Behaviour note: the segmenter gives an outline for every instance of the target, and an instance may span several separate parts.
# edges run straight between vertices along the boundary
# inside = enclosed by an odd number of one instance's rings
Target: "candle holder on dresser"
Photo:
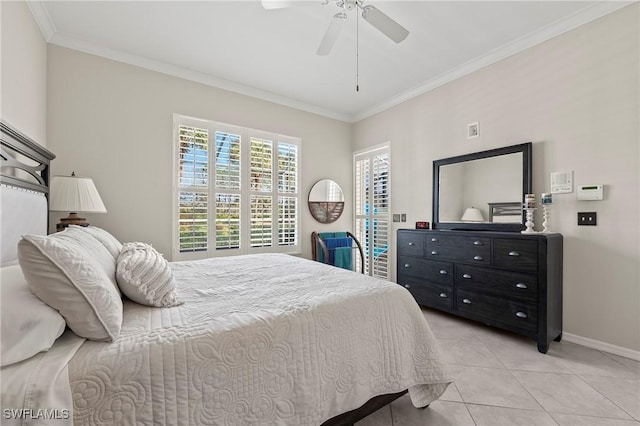
[[[534,234],[538,233],[534,230],[535,223],[534,225],[534,212],[537,208],[526,208],[526,207],[522,209],[525,211],[526,215],[526,219],[525,223],[526,229],[520,232],[523,234]]]
[[[548,228],[550,220],[549,219],[550,213],[550,209],[552,202],[552,193],[543,193],[541,198],[543,211],[543,222],[542,224],[543,228],[542,233],[548,233],[550,232]]]
[[[542,205],[543,211],[543,219],[542,226],[543,228],[541,232],[544,233],[548,233],[550,232],[548,228],[550,220],[549,221],[550,211],[550,207],[547,203]]]

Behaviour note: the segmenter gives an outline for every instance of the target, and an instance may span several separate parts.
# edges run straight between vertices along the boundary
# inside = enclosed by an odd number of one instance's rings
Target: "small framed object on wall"
[[[417,221],[416,224],[416,229],[429,229],[429,222],[423,221]]]

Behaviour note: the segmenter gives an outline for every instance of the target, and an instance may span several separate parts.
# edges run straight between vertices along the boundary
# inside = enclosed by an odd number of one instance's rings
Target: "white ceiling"
[[[300,2],[293,7],[266,11],[257,0],[235,1],[47,1],[29,3],[35,18],[49,42],[227,89],[350,122],[358,120],[611,12],[629,3],[622,2],[548,1],[367,1],[397,21],[410,31],[408,38],[398,45],[359,18],[359,43],[356,42],[356,11],[348,12],[348,25],[329,56],[316,56],[316,49],[332,16],[340,10],[335,4],[322,5],[320,0]],[[359,92],[356,92],[356,44],[359,48]]]

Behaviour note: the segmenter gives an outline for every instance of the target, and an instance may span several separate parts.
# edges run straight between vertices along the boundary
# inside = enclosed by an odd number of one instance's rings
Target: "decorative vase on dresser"
[[[397,234],[397,282],[408,289],[420,305],[434,308],[527,336],[536,340],[540,353],[546,353],[552,340],[560,341],[562,334],[562,286],[563,240],[562,235],[554,233],[526,235],[514,232],[471,231],[463,230],[401,230]]]

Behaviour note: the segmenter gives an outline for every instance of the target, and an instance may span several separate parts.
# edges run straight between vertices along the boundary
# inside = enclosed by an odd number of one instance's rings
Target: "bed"
[[[33,424],[46,424],[53,417],[60,424],[90,425],[111,424],[328,425],[351,424],[408,392],[415,407],[424,407],[442,395],[451,380],[441,361],[436,341],[412,295],[396,284],[289,255],[267,254],[207,259],[198,261],[167,263],[175,283],[175,302],[167,307],[149,307],[123,297],[106,281],[96,302],[91,307],[100,319],[99,304],[111,296],[110,309],[120,309],[120,317],[102,317],[107,335],[95,338],[82,337],[84,322],[67,315],[59,322],[65,306],[42,303],[41,289],[33,283],[36,266],[32,271],[23,250],[23,234],[33,234],[32,241],[79,241],[83,244],[104,243],[106,252],[113,251],[114,247],[91,237],[88,230],[70,230],[46,238],[48,165],[53,155],[2,122],[2,340],[3,354],[1,374],[3,420],[8,424],[27,419]],[[49,330],[32,327],[13,347],[30,344],[29,335],[48,334],[48,339],[36,339],[45,348],[30,348],[5,356],[5,338],[15,337],[22,303],[5,289],[13,282],[39,313]],[[23,168],[10,149],[38,164],[26,167],[28,176],[19,176],[7,169]],[[22,267],[15,264],[19,253]],[[45,288],[55,287],[53,279]]]

